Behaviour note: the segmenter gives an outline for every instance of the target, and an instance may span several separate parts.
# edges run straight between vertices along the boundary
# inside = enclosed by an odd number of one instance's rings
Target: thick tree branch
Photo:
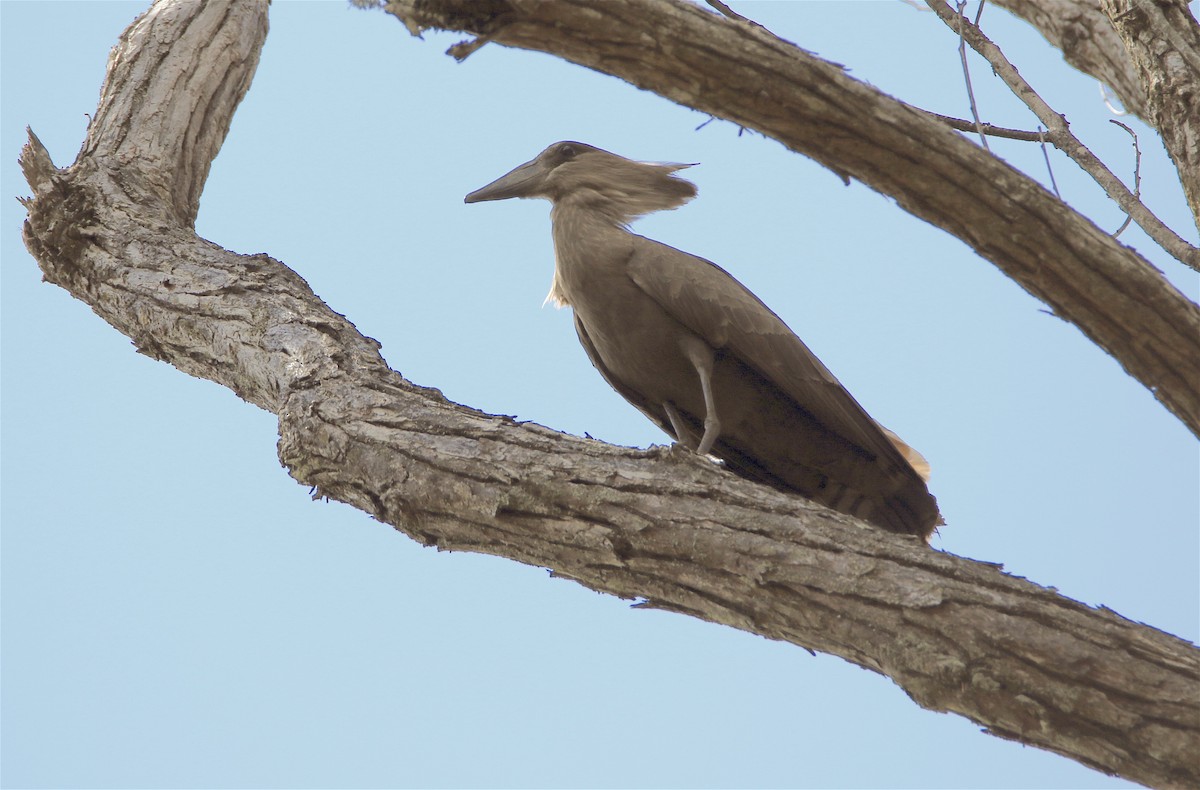
[[[983,563],[964,560],[741,479],[687,452],[617,448],[467,409],[406,381],[383,363],[376,345],[318,299],[303,280],[269,256],[239,256],[195,236],[190,220],[211,159],[250,78],[266,31],[264,1],[161,0],[121,38],[88,142],[72,167],[58,171],[33,135],[20,158],[32,190],[23,236],[48,280],[65,288],[134,341],[142,352],[224,386],[280,417],[279,457],[297,480],[365,511],[428,545],[489,553],[544,567],[593,589],[831,653],[891,677],[922,706],[966,715],[996,734],[1055,751],[1101,770],[1162,787],[1200,783],[1199,650],[1175,637],[1070,600]],[[195,42],[225,41],[194,61],[186,84],[159,78],[187,58],[179,39],[210,25]]]
[[[1136,68],[1137,75],[1147,97],[1147,114],[1150,122],[1159,130],[1169,154],[1177,167],[1196,224],[1200,229],[1200,111],[1200,27],[1183,0],[1104,0],[1101,4],[1124,44]]]
[[[148,162],[157,165],[120,179],[138,206],[156,206],[170,212],[170,219],[190,227],[197,215],[199,200],[211,163],[225,140],[233,114],[217,110],[238,104],[248,89],[258,64],[260,49],[253,44],[265,37],[267,28],[266,0],[262,1],[253,20],[241,16],[249,12],[241,5],[215,1],[187,14],[192,23],[171,38],[157,36],[158,25],[174,25],[173,15],[184,13],[188,3],[164,4],[126,31],[111,55],[99,107],[89,126],[81,157],[100,167],[119,171],[127,167],[138,168]],[[188,113],[178,112],[178,93],[192,89],[193,80],[219,80],[207,102]],[[130,134],[134,130],[152,127],[160,130],[156,136]],[[163,160],[174,163],[180,173],[158,167]],[[215,73],[206,66],[222,63],[225,70]],[[135,92],[123,87],[137,81],[141,89]],[[242,59],[231,58],[228,53],[246,53]]]
[[[757,27],[732,21],[687,3],[664,0],[610,0],[599,5],[579,0],[494,0],[488,4],[459,0],[401,0],[386,7],[413,31],[432,28],[466,31],[503,45],[543,51],[624,80],[676,102],[756,130],[842,174],[852,176],[896,200],[905,209],[963,239],[1061,317],[1073,323],[1147,387],[1196,434],[1200,437],[1200,310],[1140,256],[1079,215],[1031,179],[920,112],[850,77],[841,69]]]

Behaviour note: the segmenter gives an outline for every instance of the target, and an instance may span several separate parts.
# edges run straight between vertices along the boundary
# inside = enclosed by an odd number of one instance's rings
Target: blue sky
[[[890,681],[836,659],[685,617],[643,611],[511,561],[429,550],[342,504],[313,502],[277,463],[275,420],[226,390],[134,353],[131,343],[41,276],[20,240],[22,180],[15,161],[29,124],[61,167],[73,161],[95,107],[108,51],[144,3],[2,1],[2,16],[2,558],[2,782],[5,787],[1123,787],[1064,758],[983,735],[965,719],[920,710]],[[559,139],[579,139],[633,158],[701,163],[686,174],[701,190],[689,206],[638,222],[637,231],[721,263],[779,313],[872,413],[930,458],[946,525],[934,548],[1005,565],[1011,572],[1196,642],[1200,628],[1200,459],[1193,436],[1117,364],[955,239],[770,141],[694,112],[552,57],[486,46],[461,65],[442,54],[460,35],[410,36],[394,19],[334,2],[276,2],[260,69],[211,173],[196,228],[202,236],[240,253],[267,252],[298,271],[328,303],[381,343],[388,363],[410,379],[467,405],[618,443],[643,446],[667,439],[606,386],[576,343],[569,312],[540,307],[553,269],[547,205],[533,200],[465,206],[461,198]],[[737,9],[895,96],[940,113],[968,115],[955,41],[935,18],[900,2],[742,2]],[[1095,82],[1071,71],[1031,32],[989,6],[984,27],[1092,148],[1126,178],[1133,168],[1129,137],[1110,123]],[[1154,135],[1142,128],[1144,196],[1164,220],[1195,242],[1178,183]],[[1077,168],[1055,153],[1055,178],[1068,201],[1111,230],[1123,217]],[[984,120],[1028,129],[1034,122],[977,61],[974,86]],[[1123,235],[1195,300],[1199,278],[1160,253],[1134,227]],[[1044,181],[1046,169],[1036,145],[998,141],[993,150]]]

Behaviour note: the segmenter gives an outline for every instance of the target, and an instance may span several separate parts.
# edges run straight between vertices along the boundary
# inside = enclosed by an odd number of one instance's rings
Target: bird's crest
[[[694,183],[673,174],[692,165],[686,164],[633,161],[596,148],[578,155],[575,159],[556,168],[551,177],[561,194],[560,200],[564,202],[578,202],[618,224],[627,225],[637,218],[653,212],[675,209],[692,199],[698,193]]]

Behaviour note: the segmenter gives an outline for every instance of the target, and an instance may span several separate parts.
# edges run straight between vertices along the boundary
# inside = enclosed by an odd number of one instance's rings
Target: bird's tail
[[[935,501],[922,487],[920,495],[907,496],[900,492],[892,492],[887,495],[866,492],[852,485],[840,482],[817,470],[790,464],[780,459],[769,469],[761,464],[761,460],[722,440],[718,440],[714,453],[724,461],[727,468],[740,475],[782,490],[796,492],[818,503],[877,525],[891,531],[915,535],[926,541],[936,525],[942,523]],[[920,462],[925,460],[912,451]]]
[[[871,495],[857,490],[850,486],[831,480],[818,492],[810,498],[833,509],[846,513],[893,531],[915,535],[926,541],[936,526],[944,523],[937,512],[936,501],[930,496],[912,499],[899,494],[888,496]]]

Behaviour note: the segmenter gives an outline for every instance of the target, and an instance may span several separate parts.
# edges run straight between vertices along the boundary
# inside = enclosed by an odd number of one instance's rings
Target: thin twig
[[[1141,154],[1137,135],[1135,131],[1127,125],[1114,119],[1110,119],[1110,122],[1122,128],[1131,136],[1135,153],[1134,196],[1140,199],[1140,170]],[[1119,228],[1112,233],[1113,237],[1117,237],[1127,228],[1131,221],[1131,217],[1127,215],[1125,220]]]
[[[1021,130],[995,126],[986,122],[979,124],[966,120],[944,115],[926,110],[919,110],[925,115],[957,130],[967,132],[980,132],[989,136],[1031,142],[1038,142],[1044,140],[1044,132]]]
[[[1162,222],[1088,149],[1071,133],[1066,119],[1050,108],[1022,77],[994,43],[976,26],[941,0],[926,0],[927,4],[951,30],[956,31],[978,53],[985,58],[1014,94],[1028,106],[1047,128],[1047,139],[1083,168],[1104,190],[1154,241],[1175,258],[1196,271],[1200,271],[1200,249],[1190,244]]]
[[[975,16],[973,22],[974,25],[978,26],[979,24],[982,13],[986,4],[986,0],[980,0],[978,8]]]
[[[961,27],[960,30],[959,53],[971,111],[975,124],[975,128],[979,136],[981,144],[985,150],[990,151],[986,137],[983,132],[971,81],[966,50],[966,42]],[[966,22],[962,14],[966,6],[966,0],[959,0],[957,7],[959,18]]]
[[[1039,125],[1038,130],[1040,146],[1042,151],[1047,168],[1051,184],[1055,194],[1062,201],[1062,196],[1057,185],[1046,145],[1044,130]]]

